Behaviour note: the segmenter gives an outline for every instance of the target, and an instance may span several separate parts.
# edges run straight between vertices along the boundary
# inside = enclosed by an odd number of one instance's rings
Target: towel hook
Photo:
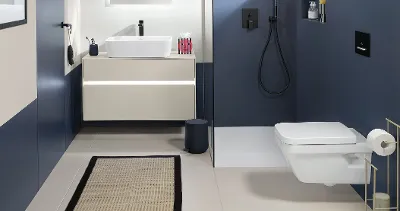
[[[65,27],[70,29],[68,30],[72,30],[72,24],[68,24],[68,23],[61,22],[61,28],[65,28]]]

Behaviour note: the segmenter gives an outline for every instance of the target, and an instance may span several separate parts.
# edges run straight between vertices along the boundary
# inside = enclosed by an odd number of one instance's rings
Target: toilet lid
[[[286,144],[293,145],[324,145],[347,144],[356,144],[356,137],[354,133],[348,128],[343,124],[339,122],[307,122],[305,123],[280,123],[275,125],[275,132],[279,139]]]

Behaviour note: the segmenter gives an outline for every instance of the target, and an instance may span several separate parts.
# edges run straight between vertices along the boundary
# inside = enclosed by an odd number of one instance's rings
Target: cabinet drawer
[[[195,118],[195,85],[106,85],[85,85],[83,88],[83,120],[88,121],[127,120],[185,120]]]
[[[180,81],[193,80],[195,77],[195,60],[152,60],[150,59],[146,60],[124,59],[88,59],[83,61],[83,79],[86,81],[169,81]]]

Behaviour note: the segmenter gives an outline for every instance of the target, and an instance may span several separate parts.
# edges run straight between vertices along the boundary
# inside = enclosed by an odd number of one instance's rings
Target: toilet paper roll
[[[390,195],[389,195],[386,193],[379,193],[379,192],[374,194],[375,202],[375,210],[386,211],[390,211]]]
[[[392,154],[396,149],[396,147],[395,138],[390,134],[384,130],[380,129],[374,129],[368,134],[367,139],[367,143],[372,150],[377,154],[381,156],[387,156]]]

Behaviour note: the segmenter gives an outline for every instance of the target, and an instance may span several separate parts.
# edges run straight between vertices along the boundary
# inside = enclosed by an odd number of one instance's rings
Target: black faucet
[[[143,20],[139,20],[138,29],[139,27],[139,36],[144,36],[144,21]]]

